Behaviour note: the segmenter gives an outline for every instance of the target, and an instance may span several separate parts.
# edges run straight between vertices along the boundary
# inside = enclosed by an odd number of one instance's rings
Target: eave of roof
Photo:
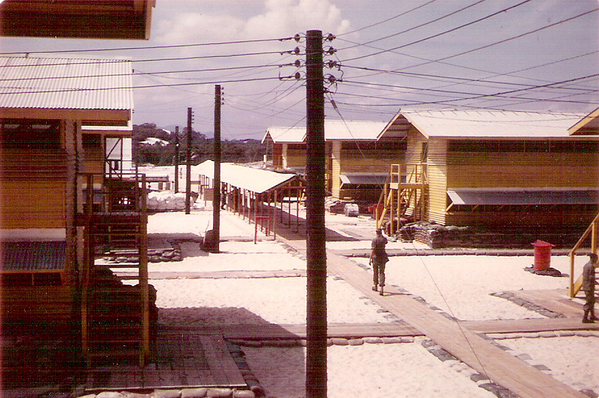
[[[294,174],[287,174],[237,165],[229,163],[221,163],[221,181],[236,187],[245,189],[257,193],[263,193],[275,189],[298,177]],[[208,160],[196,167],[193,171],[213,179],[214,171],[214,161]]]
[[[565,138],[569,137],[568,129],[572,124],[581,119],[582,115],[575,113],[550,113],[532,112],[479,110],[475,111],[459,111],[455,110],[427,111],[404,110],[400,112],[400,117],[406,120],[427,138],[434,137],[459,138],[500,138],[504,139],[515,138]]]
[[[325,120],[325,141],[376,141],[382,135],[389,123],[387,122],[356,120],[349,121],[337,120]],[[262,141],[264,143],[269,136],[274,143],[305,143],[307,135],[305,127],[280,127],[274,126],[269,127]]]
[[[57,58],[0,57],[0,108],[19,109],[60,109],[91,110],[123,110],[130,111],[133,107],[132,76],[131,62],[126,60],[99,59]]]

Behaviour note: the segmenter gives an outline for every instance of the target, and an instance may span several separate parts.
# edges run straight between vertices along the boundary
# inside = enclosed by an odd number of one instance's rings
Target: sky
[[[308,30],[321,30],[326,38],[331,32],[336,38],[323,44],[325,49],[334,48],[324,59],[337,62],[324,68],[326,93],[326,117],[332,119],[390,121],[400,109],[492,109],[588,113],[599,107],[599,0],[311,0],[157,0],[152,17],[151,39],[146,41],[15,38],[0,38],[0,53],[26,53],[30,56],[131,59],[134,72],[134,124],[153,123],[168,129],[186,126],[187,107],[194,109],[194,129],[212,137],[214,127],[214,85],[221,84],[224,94],[221,129],[223,139],[261,139],[269,126],[305,126],[305,35]]]

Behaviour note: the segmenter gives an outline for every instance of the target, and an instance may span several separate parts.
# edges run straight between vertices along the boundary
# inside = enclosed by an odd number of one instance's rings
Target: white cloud
[[[163,14],[155,13],[158,19],[156,23],[157,28],[155,33],[156,41],[167,44],[236,40],[293,36],[297,33],[303,33],[307,30],[314,29],[322,30],[324,34],[330,33],[338,34],[349,30],[349,21],[342,18],[342,11],[329,0],[266,0],[262,7],[254,2],[247,3],[245,8],[237,2],[233,1],[237,6],[208,7],[204,10],[201,2],[189,3],[187,12],[177,13],[167,9]]]

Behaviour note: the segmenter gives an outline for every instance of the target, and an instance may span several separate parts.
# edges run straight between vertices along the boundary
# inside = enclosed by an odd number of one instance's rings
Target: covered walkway
[[[221,208],[237,213],[249,222],[255,224],[256,233],[259,228],[269,237],[271,230],[275,239],[277,235],[277,223],[285,223],[291,225],[294,221],[297,227],[300,222],[299,212],[300,204],[305,198],[305,187],[303,179],[298,175],[291,173],[282,173],[227,163],[222,163],[221,168]],[[205,202],[213,199],[214,181],[214,162],[209,160],[199,165],[199,192]]]

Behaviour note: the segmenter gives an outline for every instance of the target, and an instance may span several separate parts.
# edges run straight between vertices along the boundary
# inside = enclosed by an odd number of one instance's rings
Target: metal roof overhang
[[[449,189],[447,193],[452,202],[452,205],[518,205],[522,206],[539,205],[586,205],[599,204],[599,189],[595,188],[541,188],[537,189],[519,188],[462,188],[460,189]]]
[[[21,241],[19,242],[2,242],[2,272],[21,272],[60,271],[64,269],[66,262],[66,241]]]
[[[345,173],[340,175],[342,185],[346,184],[357,185],[384,185],[387,179],[388,173]]]
[[[259,169],[255,169],[248,167],[226,163],[221,164],[221,182],[229,184],[238,188],[246,189],[256,193],[265,193],[276,189],[298,178],[297,174],[289,174],[279,173],[271,171]],[[212,179],[214,174],[214,161],[207,160],[198,166],[200,174],[208,177]]]

